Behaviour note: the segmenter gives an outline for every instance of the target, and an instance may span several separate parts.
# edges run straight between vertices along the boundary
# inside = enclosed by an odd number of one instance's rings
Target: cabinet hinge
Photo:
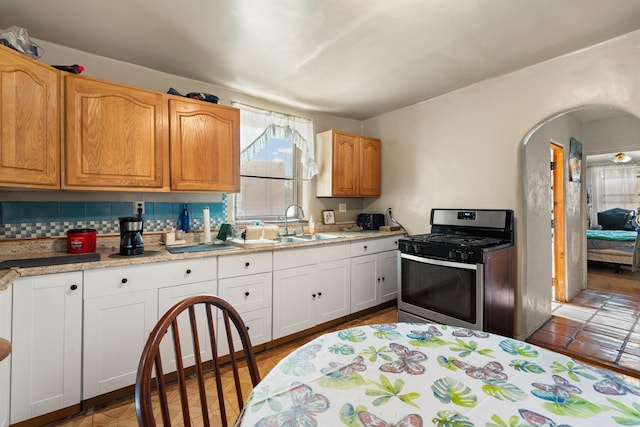
[[[552,219],[551,221],[551,225],[550,223],[552,229],[556,228],[556,221]]]
[[[555,170],[555,162],[551,161],[553,162],[550,162],[550,170],[553,171]]]

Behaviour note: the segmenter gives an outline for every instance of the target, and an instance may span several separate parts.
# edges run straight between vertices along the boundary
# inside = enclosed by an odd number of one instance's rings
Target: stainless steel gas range
[[[414,322],[431,321],[512,336],[514,331],[515,250],[514,241],[514,215],[512,210],[462,209],[433,209],[430,217],[431,233],[406,237],[399,240],[400,261],[398,311],[398,320]]]

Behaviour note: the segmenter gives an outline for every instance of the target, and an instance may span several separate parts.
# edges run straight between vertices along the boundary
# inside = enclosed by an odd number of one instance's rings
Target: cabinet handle
[[[246,291],[244,294],[245,297],[248,297],[250,294],[250,292]]]
[[[385,281],[385,277],[383,275],[382,280],[383,281]]]
[[[72,290],[75,290],[79,287],[75,284],[74,284],[70,286],[71,291]]]
[[[245,264],[245,268],[248,268],[250,266],[250,262],[246,262]]]
[[[318,297],[321,297],[322,295],[322,293],[320,292],[318,292]]]
[[[186,274],[191,274],[192,270],[191,269],[187,269],[186,272]]]
[[[368,247],[366,244],[364,247],[365,252],[367,250],[368,248]]]
[[[380,282],[381,280],[381,278],[377,278],[377,281]]]
[[[316,293],[312,294],[312,299],[315,299],[316,298],[316,294],[314,294]]]
[[[128,282],[128,279],[126,278],[122,278],[121,280],[121,284],[122,283],[124,284]]]
[[[246,326],[246,330],[249,331],[250,329],[250,327],[248,326]]]

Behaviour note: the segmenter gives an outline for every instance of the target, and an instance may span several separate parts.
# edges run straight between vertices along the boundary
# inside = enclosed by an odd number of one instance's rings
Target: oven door
[[[398,307],[398,320],[415,321],[415,317],[444,324],[483,330],[483,264],[472,264],[421,257],[409,254],[401,253],[400,258],[400,271]],[[406,313],[413,316],[402,316]]]

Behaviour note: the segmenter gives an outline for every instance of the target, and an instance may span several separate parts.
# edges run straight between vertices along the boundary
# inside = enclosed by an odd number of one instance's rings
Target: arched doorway
[[[523,211],[525,217],[524,232],[526,281],[527,305],[532,306],[532,311],[540,313],[550,313],[552,296],[550,285],[553,277],[554,245],[551,232],[549,232],[552,216],[549,204],[552,188],[551,180],[553,175],[549,173],[550,142],[563,149],[565,154],[562,161],[565,168],[562,179],[564,200],[564,227],[565,235],[563,240],[565,259],[560,261],[564,263],[566,277],[564,289],[568,301],[586,286],[586,234],[588,215],[586,200],[586,186],[583,178],[580,182],[569,182],[567,173],[570,138],[575,138],[583,143],[583,154],[602,152],[602,147],[597,146],[596,140],[601,140],[607,151],[615,149],[623,150],[640,147],[640,139],[628,137],[629,133],[625,131],[618,132],[614,131],[617,122],[630,121],[635,123],[640,130],[640,120],[620,110],[607,107],[585,107],[578,110],[561,113],[535,127],[524,141],[523,193],[524,197]],[[625,141],[614,142],[613,138],[603,138],[605,132],[611,135],[619,133],[627,137]],[[604,132],[598,128],[607,128]]]

